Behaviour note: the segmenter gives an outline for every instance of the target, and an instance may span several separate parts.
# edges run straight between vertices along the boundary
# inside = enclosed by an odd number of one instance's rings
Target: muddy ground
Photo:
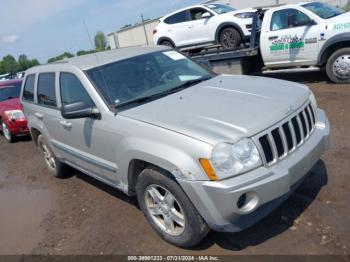
[[[281,78],[307,83],[315,93],[320,107],[326,110],[332,125],[332,141],[331,150],[323,156],[311,172],[310,176],[292,196],[279,208],[255,226],[241,233],[230,234],[211,232],[201,245],[192,250],[179,249],[161,240],[151,228],[140,211],[135,200],[76,171],[67,179],[56,179],[48,175],[40,154],[29,139],[23,139],[13,144],[8,144],[0,137],[0,254],[216,254],[348,254],[350,247],[350,210],[349,206],[350,194],[350,86],[329,84],[320,73],[306,73],[304,74],[274,75]]]

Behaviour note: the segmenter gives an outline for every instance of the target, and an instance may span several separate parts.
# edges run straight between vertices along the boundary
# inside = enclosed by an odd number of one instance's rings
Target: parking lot
[[[232,234],[211,232],[201,244],[193,250],[179,249],[161,240],[152,229],[137,206],[136,199],[131,198],[76,171],[72,173],[72,177],[65,179],[56,179],[48,175],[40,154],[29,139],[23,139],[13,144],[9,144],[0,136],[0,211],[1,215],[0,232],[0,254],[194,254],[348,254],[350,246],[350,210],[349,206],[350,192],[350,181],[349,176],[350,160],[350,86],[329,84],[321,73],[306,73],[302,74],[272,75],[281,78],[307,83],[315,93],[319,106],[326,111],[332,126],[332,135],[331,148],[316,165],[302,185],[283,205],[255,226],[243,232]]]

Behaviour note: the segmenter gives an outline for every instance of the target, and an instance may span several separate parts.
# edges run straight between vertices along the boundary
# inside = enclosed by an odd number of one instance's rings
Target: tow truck
[[[257,8],[253,18],[251,36],[249,45],[233,50],[222,50],[219,45],[207,47],[201,52],[191,52],[192,49],[180,50],[196,61],[212,68],[217,73],[236,73],[251,74],[260,73],[266,70],[315,67],[325,71],[331,81],[335,83],[345,84],[350,83],[350,12],[319,2],[304,2],[296,4],[288,4]]]

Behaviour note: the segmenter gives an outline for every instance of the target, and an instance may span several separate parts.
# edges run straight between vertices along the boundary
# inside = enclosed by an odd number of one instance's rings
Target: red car
[[[21,104],[19,99],[21,88],[22,80],[11,80],[7,81],[0,81],[0,129],[8,142],[13,142],[17,136],[29,135],[29,130],[28,126],[27,121],[23,113],[23,108]]]

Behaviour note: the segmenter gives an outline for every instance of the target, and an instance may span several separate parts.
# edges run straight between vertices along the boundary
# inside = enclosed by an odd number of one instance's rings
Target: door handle
[[[72,123],[65,120],[61,120],[60,123],[63,127],[67,128],[71,128],[72,127]]]
[[[44,119],[43,118],[43,114],[37,112],[34,114],[35,116],[36,117],[40,120]]]
[[[274,40],[278,38],[278,36],[271,36],[267,39],[272,40]]]

